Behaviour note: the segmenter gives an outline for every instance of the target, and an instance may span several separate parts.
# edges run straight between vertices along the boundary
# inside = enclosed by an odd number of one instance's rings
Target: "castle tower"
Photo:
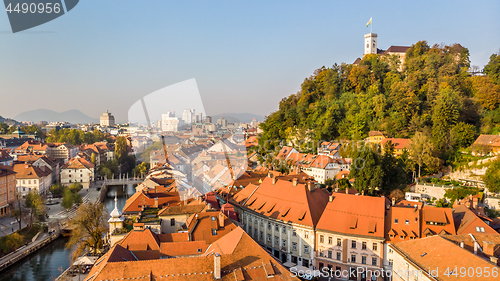
[[[123,223],[125,219],[120,212],[117,207],[117,198],[115,193],[115,207],[111,213],[110,214],[110,219],[108,220],[109,226],[109,233],[112,234],[116,229],[120,229],[123,228]]]
[[[377,54],[377,34],[373,33],[369,33],[364,35],[365,38],[364,55],[369,54]]]

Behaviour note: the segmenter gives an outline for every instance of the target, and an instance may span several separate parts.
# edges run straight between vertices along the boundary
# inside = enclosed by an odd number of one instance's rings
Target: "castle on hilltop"
[[[382,56],[389,55],[396,55],[399,59],[402,66],[406,57],[406,52],[411,46],[392,46],[385,50],[379,49],[377,46],[377,39],[378,35],[375,33],[369,33],[364,35],[365,40],[364,41],[364,52],[363,56],[369,54],[378,54]],[[357,65],[361,60],[361,58],[357,58],[353,64]]]

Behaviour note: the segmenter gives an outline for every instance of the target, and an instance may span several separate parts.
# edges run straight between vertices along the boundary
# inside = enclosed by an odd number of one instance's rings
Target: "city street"
[[[62,198],[57,198],[52,201],[58,203],[50,205],[44,204],[49,219],[63,219],[67,217],[67,216],[76,212],[76,208],[74,207],[66,211],[61,205]],[[0,217],[0,237],[11,234],[19,229],[19,225],[17,222],[16,218],[10,216]],[[84,203],[87,202],[94,202],[97,198],[99,196],[99,192],[96,187],[101,187],[104,181],[95,181],[91,186],[91,188],[87,189],[82,189],[79,193],[82,197]],[[26,227],[27,223],[24,221],[22,221],[22,228]]]

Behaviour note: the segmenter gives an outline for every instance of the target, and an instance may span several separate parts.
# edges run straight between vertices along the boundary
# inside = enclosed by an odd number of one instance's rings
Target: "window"
[[[409,219],[405,220],[405,224],[408,225],[409,225],[409,220],[407,220]]]
[[[257,237],[258,233],[258,229],[256,227],[254,230],[254,237]]]
[[[268,242],[271,242],[271,238],[272,240],[271,236],[272,238],[271,234],[268,234],[267,238]]]
[[[306,230],[304,233],[304,238],[307,239],[308,239],[308,233]]]
[[[275,243],[278,247],[279,245],[279,237],[277,236],[275,236]]]
[[[257,217],[254,218],[254,223],[257,224]]]
[[[394,222],[396,224],[398,224],[398,219],[396,218]]]
[[[391,253],[393,253],[393,250],[389,248],[388,252]]]
[[[324,254],[321,250],[320,255],[320,257],[324,257]]]
[[[284,238],[282,241],[282,247],[286,247],[286,241]]]
[[[485,231],[484,227],[482,227],[476,226],[476,232],[485,232]]]
[[[277,225],[275,225],[275,231],[279,231],[279,226]]]
[[[367,260],[366,262],[367,258],[366,256],[362,256],[362,264],[366,264]]]
[[[320,235],[320,243],[324,243],[324,235]]]
[[[272,223],[268,222],[268,229],[271,230],[271,224]]]
[[[415,223],[418,222],[418,218],[415,218]]]
[[[309,253],[309,246],[308,245],[304,245],[304,253],[307,254]]]
[[[337,246],[341,246],[342,243],[340,238],[337,238]]]
[[[214,217],[213,215],[211,218],[212,221],[215,221],[216,219],[215,215]]]
[[[260,234],[259,239],[262,240],[263,238],[263,231],[260,231]]]
[[[372,265],[376,266],[377,264],[377,258],[376,257],[372,257]]]
[[[341,259],[341,254],[342,253],[338,252],[336,254],[336,259],[340,261]]]
[[[328,251],[328,258],[332,259],[330,258],[332,258],[332,253],[333,255],[332,251]]]
[[[170,222],[171,226],[175,226],[175,218],[172,218]]]
[[[389,265],[391,265],[392,267],[393,263],[393,259],[389,259]]]
[[[217,230],[216,229],[212,229],[212,235],[215,236],[217,235]]]
[[[296,237],[297,235],[296,230],[293,230],[292,232],[292,236]]]
[[[286,234],[286,228],[284,225],[282,228],[282,233],[285,234]]]
[[[260,226],[263,227],[263,219],[260,219]]]
[[[298,243],[294,242],[292,244],[292,250],[295,251],[297,250],[297,244]]]
[[[362,242],[362,250],[366,250],[367,249],[367,245],[366,242]]]
[[[356,255],[351,255],[351,263],[356,263]]]
[[[328,237],[328,244],[331,245],[332,245],[333,242],[331,241],[333,240],[332,237]]]
[[[253,227],[249,226],[249,231],[248,232],[251,236],[252,232],[252,228]]]
[[[352,243],[351,248],[355,249],[356,247],[356,241],[352,241]]]
[[[373,251],[377,251],[378,249],[378,244],[377,243],[373,243]]]

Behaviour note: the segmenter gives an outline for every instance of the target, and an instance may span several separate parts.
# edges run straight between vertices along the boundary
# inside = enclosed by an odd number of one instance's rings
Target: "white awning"
[[[289,261],[282,264],[286,267],[291,267],[296,266],[296,264],[290,261]]]
[[[10,204],[6,204],[2,206],[0,206],[0,209],[6,207],[10,206],[8,205]]]

